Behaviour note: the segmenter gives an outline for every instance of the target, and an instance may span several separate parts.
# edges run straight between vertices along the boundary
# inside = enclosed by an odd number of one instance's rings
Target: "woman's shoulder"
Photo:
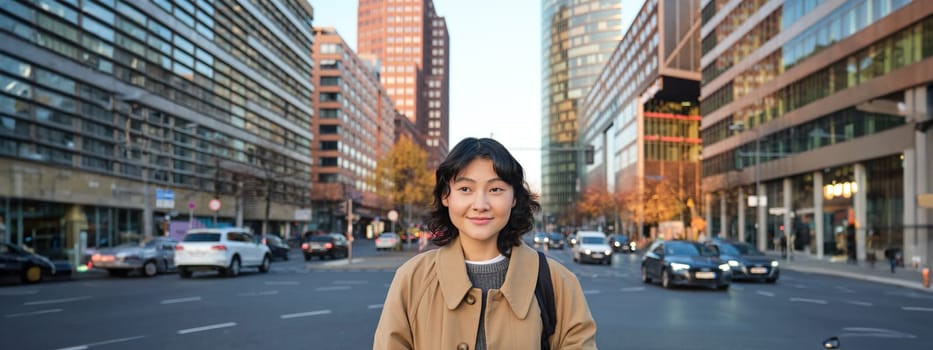
[[[396,272],[396,275],[403,275],[412,276],[420,274],[426,274],[433,269],[436,264],[438,249],[435,249],[420,253],[411,258],[401,265]]]

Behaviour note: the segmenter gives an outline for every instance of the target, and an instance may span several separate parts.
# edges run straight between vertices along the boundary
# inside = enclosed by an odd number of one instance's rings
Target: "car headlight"
[[[604,251],[605,256],[606,255],[610,255],[612,254],[612,250],[610,249],[608,249]]]
[[[621,244],[620,242],[614,242],[614,244],[613,242],[614,246],[618,247],[622,245]]]
[[[728,263],[729,266],[736,267],[740,266],[740,263],[738,261],[734,260],[729,260]]]
[[[725,272],[730,270],[729,264],[721,264],[720,266],[719,264],[719,269]]]
[[[772,267],[777,267],[779,266],[779,262],[775,260],[770,262]]]
[[[591,254],[591,250],[589,249],[585,249],[584,252],[586,255],[590,255]]]
[[[631,249],[635,250],[637,245],[636,242],[633,242],[629,243],[629,245],[631,248]]]
[[[671,263],[671,266],[672,270],[676,271],[681,270],[688,270],[690,267],[691,266],[687,264],[677,263]]]

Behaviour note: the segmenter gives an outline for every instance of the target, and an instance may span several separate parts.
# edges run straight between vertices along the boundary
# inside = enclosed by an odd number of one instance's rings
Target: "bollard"
[[[929,288],[930,284],[930,271],[929,267],[926,267],[922,269],[922,283],[924,287],[925,288]]]

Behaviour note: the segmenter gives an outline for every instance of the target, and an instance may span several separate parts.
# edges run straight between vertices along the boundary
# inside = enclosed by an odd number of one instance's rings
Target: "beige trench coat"
[[[465,260],[459,239],[441,248],[415,256],[398,269],[389,290],[375,335],[373,349],[418,349],[427,350],[444,349],[469,350],[475,346],[483,293],[479,288],[473,288],[466,271]],[[534,293],[539,262],[536,251],[523,244],[513,249],[505,280],[501,288],[488,291],[485,327],[487,350],[540,349],[542,326],[540,311]],[[596,349],[595,339],[596,327],[578,280],[567,268],[555,261],[549,260],[550,273],[554,288],[557,319],[555,334],[550,337],[551,349]]]

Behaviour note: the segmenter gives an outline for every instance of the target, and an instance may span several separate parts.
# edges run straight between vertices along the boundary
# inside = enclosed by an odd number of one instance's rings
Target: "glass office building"
[[[0,221],[3,240],[22,244],[54,258],[76,258],[75,246],[104,247],[153,235],[181,236],[191,226],[243,225],[283,234],[298,228],[310,203],[312,91],[312,8],[304,1],[215,1],[37,0],[0,2]],[[216,197],[220,208],[207,205]],[[269,223],[264,225],[268,205]]]
[[[703,150],[703,184],[706,212],[711,234],[754,242],[761,248],[782,250],[788,247],[798,252],[835,260],[861,261],[873,256],[883,260],[885,252],[901,252],[908,266],[928,264],[932,245],[929,235],[930,210],[918,206],[917,196],[931,192],[930,85],[933,81],[933,2],[901,0],[814,1],[810,0],[763,1],[759,0],[731,1],[703,1],[701,102]]]

